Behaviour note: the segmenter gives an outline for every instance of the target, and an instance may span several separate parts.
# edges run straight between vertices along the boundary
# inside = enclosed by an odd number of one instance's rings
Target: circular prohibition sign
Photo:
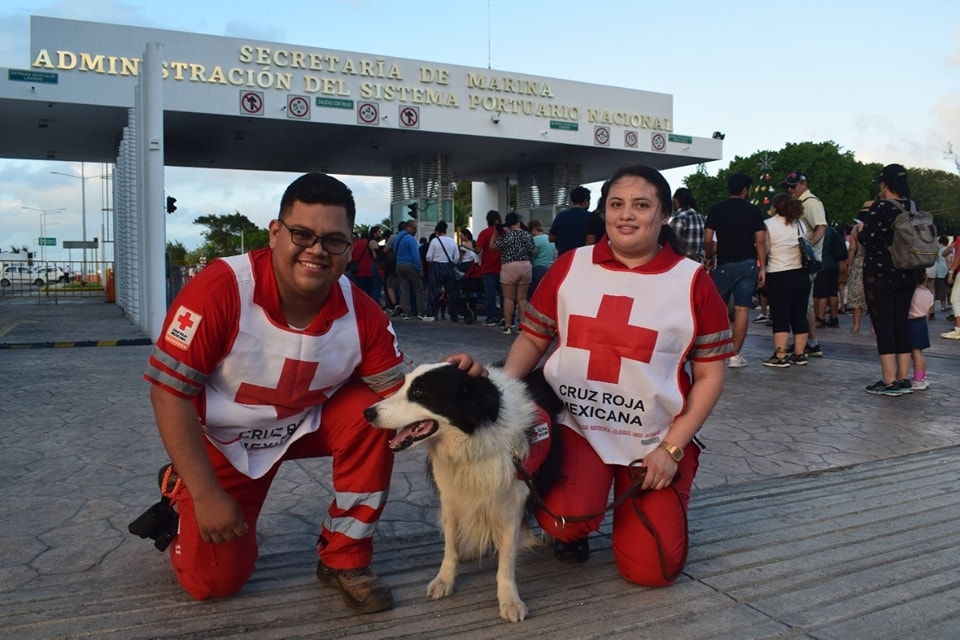
[[[262,112],[263,108],[263,100],[261,92],[244,92],[241,96],[240,102],[242,111],[249,114],[258,114]]]
[[[291,96],[288,101],[288,110],[291,115],[300,118],[307,116],[309,113],[309,102],[302,96]]]
[[[610,138],[610,130],[606,127],[600,126],[595,128],[594,137],[597,144],[601,145],[605,145],[609,144]]]
[[[666,139],[664,135],[660,133],[655,133],[652,137],[652,148],[657,151],[664,151],[666,146]]]
[[[358,115],[361,121],[366,124],[370,124],[376,122],[379,116],[378,108],[375,103],[363,103],[359,105],[358,111]]]
[[[417,109],[412,107],[403,107],[400,112],[400,120],[405,127],[417,127],[419,120],[419,114]]]

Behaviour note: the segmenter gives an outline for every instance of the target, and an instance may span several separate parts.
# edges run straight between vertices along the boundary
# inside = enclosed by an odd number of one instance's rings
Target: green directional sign
[[[8,80],[13,81],[28,82],[38,84],[58,84],[58,73],[40,71],[13,69],[8,69]]]
[[[56,246],[56,237],[39,237],[38,240],[38,246]]]
[[[315,103],[317,107],[321,107],[345,109],[354,109],[354,100],[331,98],[317,97]]]
[[[670,142],[686,144],[693,144],[693,137],[689,136],[674,134],[668,134],[668,139]]]
[[[550,129],[557,130],[578,131],[579,127],[578,123],[574,122],[562,121],[551,120],[549,124]]]

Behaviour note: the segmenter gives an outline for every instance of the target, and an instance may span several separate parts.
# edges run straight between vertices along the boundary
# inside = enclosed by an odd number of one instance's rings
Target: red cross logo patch
[[[596,317],[571,315],[568,321],[568,331],[567,346],[589,351],[587,380],[619,384],[623,358],[646,363],[650,362],[658,335],[658,331],[629,324],[630,315],[634,302],[633,298],[623,296],[603,295]]]
[[[328,397],[325,392],[330,389],[309,389],[319,363],[297,360],[286,358],[277,385],[273,388],[246,383],[241,383],[236,394],[235,401],[242,404],[275,406],[277,419],[283,419],[299,413],[306,407],[322,404]]]
[[[165,333],[164,340],[180,349],[185,350],[189,349],[191,343],[196,333],[202,319],[201,315],[185,306],[181,305],[176,312]]]

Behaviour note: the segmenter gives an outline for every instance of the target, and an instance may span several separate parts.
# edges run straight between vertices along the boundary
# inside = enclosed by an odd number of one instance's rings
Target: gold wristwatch
[[[658,447],[665,450],[668,454],[675,462],[679,463],[684,456],[684,451],[681,447],[665,442],[661,442]]]

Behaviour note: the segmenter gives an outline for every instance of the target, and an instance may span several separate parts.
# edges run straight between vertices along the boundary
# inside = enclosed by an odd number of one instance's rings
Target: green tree
[[[169,242],[168,240],[166,247],[167,254],[170,260],[175,264],[185,264],[185,259],[187,254],[187,250],[183,244],[179,241]]]
[[[459,230],[467,227],[469,222],[472,210],[472,184],[469,182],[459,182],[455,184],[454,199],[454,229]]]
[[[209,260],[214,258],[239,254],[242,248],[244,252],[268,246],[269,242],[269,234],[267,229],[259,228],[244,215],[239,212],[233,214],[200,216],[194,220],[194,223],[208,228],[203,234],[206,241],[201,253]]]
[[[960,175],[940,170],[922,169],[908,169],[908,178],[911,190],[911,195],[923,209],[934,214],[939,231],[944,234],[951,235],[960,234]]]
[[[773,191],[766,192],[769,197],[782,190],[780,181],[791,171],[798,169],[807,174],[809,188],[824,204],[831,222],[842,224],[850,224],[859,211],[863,201],[876,198],[876,186],[872,179],[882,167],[874,164],[863,164],[856,160],[851,151],[843,151],[840,146],[831,141],[817,143],[789,143],[782,149],[776,152],[765,150],[757,152],[748,157],[736,156],[725,169],[721,169],[715,177],[708,176],[702,164],[696,173],[684,179],[684,184],[693,191],[694,195],[704,211],[708,211],[711,204],[727,197],[726,180],[731,173],[740,172],[753,176],[756,184],[758,175],[764,177],[769,173],[771,177],[769,183],[764,180],[763,186],[773,186]]]

